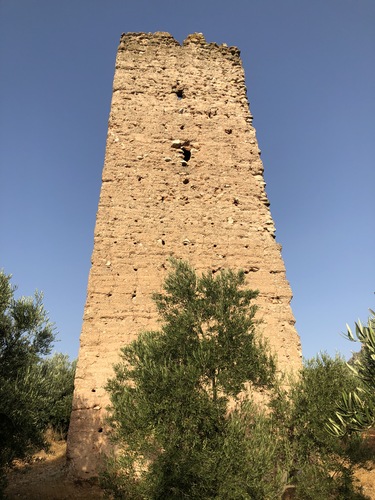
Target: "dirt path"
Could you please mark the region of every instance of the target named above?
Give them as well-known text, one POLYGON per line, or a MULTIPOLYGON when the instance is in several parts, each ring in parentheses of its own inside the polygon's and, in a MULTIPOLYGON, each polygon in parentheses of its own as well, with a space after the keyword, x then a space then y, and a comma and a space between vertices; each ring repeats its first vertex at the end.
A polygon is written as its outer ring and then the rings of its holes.
POLYGON ((66 441, 60 441, 56 442, 52 442, 49 453, 41 452, 37 453, 30 464, 20 463, 12 470, 8 476, 9 483, 5 493, 10 500, 16 499, 35 500, 79 500, 100 499, 104 498, 102 491, 97 486, 86 483, 77 483, 67 478, 65 461, 66 445, 66 441))

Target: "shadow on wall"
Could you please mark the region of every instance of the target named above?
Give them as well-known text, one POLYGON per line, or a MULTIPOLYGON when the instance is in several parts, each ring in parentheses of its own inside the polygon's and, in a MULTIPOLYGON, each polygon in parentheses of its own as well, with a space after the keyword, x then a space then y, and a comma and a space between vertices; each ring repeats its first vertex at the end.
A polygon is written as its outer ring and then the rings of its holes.
POLYGON ((87 402, 82 398, 75 396, 73 406, 67 441, 67 463, 70 476, 75 479, 84 480, 90 480, 97 478, 103 467, 106 454, 109 454, 112 448, 109 443, 108 426, 105 421, 105 416, 107 412, 99 406, 89 406, 87 402))

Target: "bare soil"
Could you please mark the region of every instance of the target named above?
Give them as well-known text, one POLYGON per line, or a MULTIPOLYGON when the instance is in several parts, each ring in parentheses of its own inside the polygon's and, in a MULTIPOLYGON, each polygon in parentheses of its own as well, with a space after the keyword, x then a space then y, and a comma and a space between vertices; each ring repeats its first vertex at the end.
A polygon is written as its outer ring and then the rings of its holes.
MULTIPOLYGON (((18 462, 8 475, 9 484, 6 490, 8 500, 18 499, 31 500, 77 500, 104 499, 104 493, 97 485, 86 482, 75 482, 68 476, 65 459, 66 441, 52 441, 49 453, 42 451, 36 454, 30 462, 18 462)), ((371 500, 375 500, 375 462, 369 461, 366 466, 356 471, 356 477, 363 489, 363 493, 371 500)), ((375 447, 375 431, 369 438, 375 447)))
MULTIPOLYGON (((370 500, 375 500, 375 460, 369 460, 364 467, 357 469, 355 474, 356 478, 359 482, 362 487, 363 494, 367 495, 370 500)), ((369 431, 366 438, 369 444, 372 451, 372 457, 374 457, 375 451, 375 429, 371 429, 373 430, 369 431)))
POLYGON ((17 499, 34 500, 79 500, 100 499, 104 498, 103 492, 96 484, 92 484, 88 482, 77 482, 72 480, 67 473, 66 460, 66 441, 52 441, 50 449, 48 453, 42 451, 33 456, 31 462, 18 462, 8 475, 8 486, 6 490, 6 495, 9 500, 17 499))

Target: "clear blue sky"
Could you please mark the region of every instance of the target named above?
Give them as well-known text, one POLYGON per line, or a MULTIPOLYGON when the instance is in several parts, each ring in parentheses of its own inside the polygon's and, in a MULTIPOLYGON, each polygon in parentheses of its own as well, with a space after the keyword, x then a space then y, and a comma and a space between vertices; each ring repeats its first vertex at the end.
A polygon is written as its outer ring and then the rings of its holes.
POLYGON ((131 31, 168 31, 181 43, 189 33, 203 32, 207 41, 239 46, 241 50, 251 108, 262 154, 271 208, 294 296, 292 304, 305 358, 324 350, 333 355, 338 351, 347 356, 357 348, 339 336, 347 323, 367 319, 369 306, 374 308, 375 274, 374 188, 375 184, 375 0, 191 0, 184 2, 164 0, 0 0, 0 264, 18 285, 20 294, 29 295, 36 289, 44 291, 46 307, 59 332, 58 350, 76 358, 93 243, 93 233, 100 188, 116 50, 121 33, 131 31))

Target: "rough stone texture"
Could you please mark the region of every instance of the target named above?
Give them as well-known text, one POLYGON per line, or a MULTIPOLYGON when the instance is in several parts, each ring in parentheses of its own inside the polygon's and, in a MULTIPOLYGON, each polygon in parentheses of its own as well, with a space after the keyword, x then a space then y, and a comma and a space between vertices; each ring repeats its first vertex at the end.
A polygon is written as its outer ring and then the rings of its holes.
POLYGON ((73 410, 68 441, 68 455, 74 475, 87 478, 97 474, 101 453, 106 450, 106 430, 103 418, 108 401, 104 387, 117 360, 120 347, 137 337, 140 331, 157 326, 156 310, 150 298, 151 292, 160 290, 171 255, 187 260, 199 271, 226 268, 243 268, 247 274, 249 287, 259 290, 259 316, 264 319, 263 329, 278 357, 280 369, 293 369, 301 367, 301 349, 290 304, 292 296, 279 246, 274 239, 275 230, 266 194, 262 163, 247 99, 244 75, 238 48, 206 42, 202 34, 189 35, 181 46, 170 34, 158 32, 153 34, 131 33, 122 35, 117 55, 103 179, 95 232, 95 238, 77 369, 73 410))

